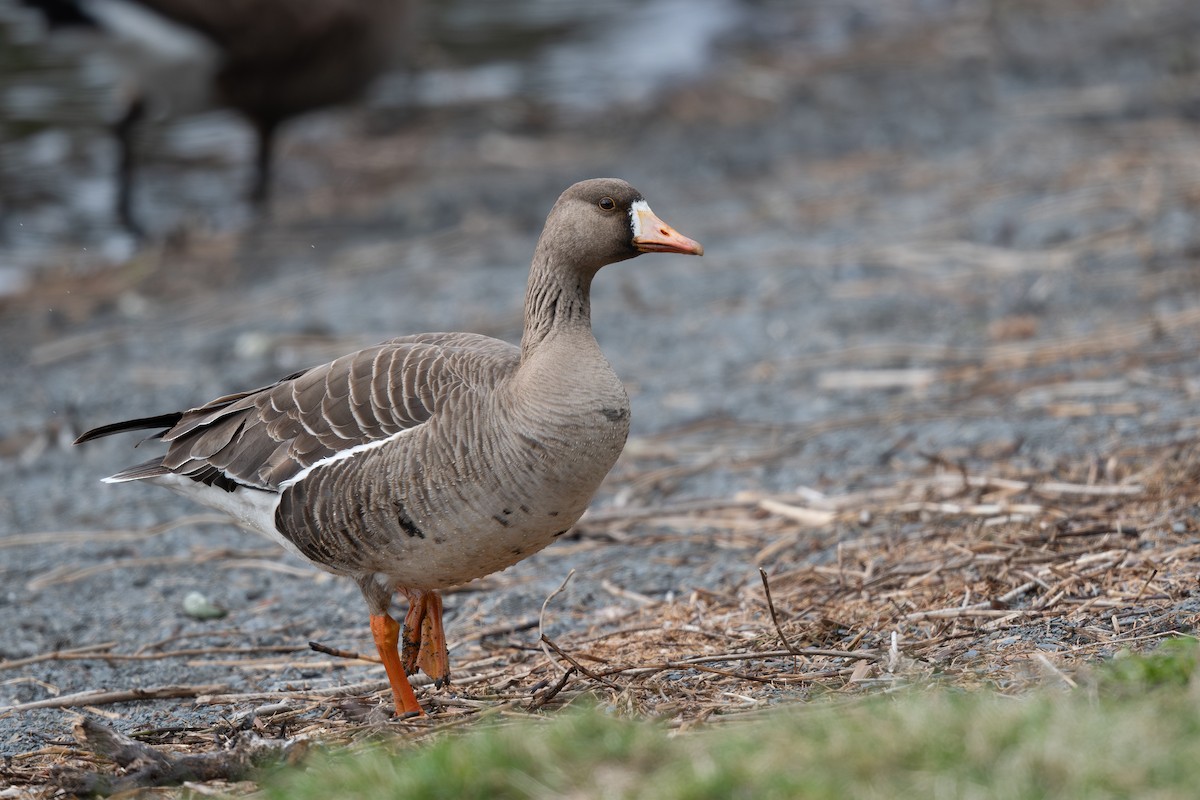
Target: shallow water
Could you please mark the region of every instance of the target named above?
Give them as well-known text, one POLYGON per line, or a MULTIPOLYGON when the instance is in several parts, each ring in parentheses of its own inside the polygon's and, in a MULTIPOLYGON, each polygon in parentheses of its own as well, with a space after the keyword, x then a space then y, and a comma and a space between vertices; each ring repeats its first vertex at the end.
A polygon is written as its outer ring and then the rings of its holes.
MULTIPOLYGON (((377 108, 438 108, 519 98, 555 114, 597 113, 616 103, 643 103, 669 83, 702 75, 720 38, 738 28, 746 12, 743 0, 615 0, 605 3, 553 0, 455 0, 424 7, 415 74, 399 71, 379 81, 367 100, 377 108)), ((20 288, 25 273, 43 259, 48 243, 78 242, 80 262, 124 260, 134 252, 137 242, 113 223, 115 147, 106 126, 118 111, 122 74, 101 40, 85 31, 47 32, 40 17, 11 0, 0 0, 0 297, 20 288)), ((181 164, 169 177, 169 192, 137 187, 154 197, 137 203, 139 216, 152 233, 162 234, 199 215, 207 227, 228 228, 246 224, 250 213, 240 199, 253 146, 245 124, 233 114, 219 111, 170 119, 168 124, 147 126, 140 149, 160 175, 164 164, 181 164), (186 165, 211 162, 213 169, 197 170, 186 165)))
MULTIPOLYGON (((918 25, 943 13, 952 0, 899 0, 885 5, 866 0, 574 0, 448 0, 423 4, 415 45, 402 60, 410 65, 382 77, 364 99, 372 132, 402 131, 410 119, 438 115, 436 125, 454 125, 456 133, 481 138, 565 120, 603 119, 618 109, 637 114, 672 88, 729 70, 758 48, 784 48, 806 58, 839 51, 874 31, 918 25)), ((141 244, 117 224, 114 212, 116 147, 108 127, 120 110, 125 80, 111 41, 84 31, 47 31, 41 17, 13 0, 0 0, 0 298, 17 294, 37 269, 86 270, 127 261, 141 244)), ((138 132, 134 211, 154 242, 196 231, 237 232, 257 220, 244 196, 251 177, 253 139, 246 122, 228 110, 186 114, 155 114, 138 132)), ((302 141, 310 152, 339 141, 354 116, 336 110, 302 116, 285 127, 280 148, 302 141)), ((276 159, 276 185, 297 197, 330 185, 331 176, 287 153, 276 159)), ((201 106, 200 70, 185 66, 171 72, 165 82, 174 105, 201 106)), ((541 165, 539 154, 530 150, 521 157, 532 169, 541 165)), ((767 86, 764 98, 779 88, 767 86)))
POLYGON ((523 96, 561 110, 598 111, 615 102, 643 101, 670 81, 699 76, 706 70, 711 50, 723 34, 737 29, 746 12, 740 0, 616 0, 608 3, 562 2, 558 0, 485 2, 478 0, 457 0, 438 9, 431 28, 435 45, 443 49, 456 65, 445 71, 431 71, 420 80, 419 103, 435 105, 462 99, 444 89, 446 77, 459 81, 465 95, 523 96))

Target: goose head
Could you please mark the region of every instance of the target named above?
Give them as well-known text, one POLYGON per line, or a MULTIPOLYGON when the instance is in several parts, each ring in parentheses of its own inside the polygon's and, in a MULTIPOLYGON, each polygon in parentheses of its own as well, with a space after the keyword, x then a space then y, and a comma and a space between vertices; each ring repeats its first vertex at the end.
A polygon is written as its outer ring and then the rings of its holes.
POLYGON ((621 179, 603 178, 578 182, 564 191, 550 212, 537 251, 560 267, 568 265, 587 274, 593 274, 603 266, 632 258, 643 253, 656 252, 703 255, 703 247, 695 241, 679 233, 655 215, 642 195, 631 185, 621 179))

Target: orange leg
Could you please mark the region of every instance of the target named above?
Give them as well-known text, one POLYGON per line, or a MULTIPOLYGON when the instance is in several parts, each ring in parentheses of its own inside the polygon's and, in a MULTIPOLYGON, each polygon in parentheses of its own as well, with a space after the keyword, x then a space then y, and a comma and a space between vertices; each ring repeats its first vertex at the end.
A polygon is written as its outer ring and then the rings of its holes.
POLYGON ((389 614, 377 615, 370 616, 370 624, 375 643, 389 679, 394 698, 395 716, 402 717, 424 715, 402 665, 398 650, 400 626, 389 614))
POLYGON ((408 599, 410 605, 403 627, 403 647, 402 662, 405 673, 412 674, 419 669, 434 680, 435 686, 440 687, 450 682, 449 660, 442 618, 443 608, 441 598, 436 592, 398 588, 408 599))

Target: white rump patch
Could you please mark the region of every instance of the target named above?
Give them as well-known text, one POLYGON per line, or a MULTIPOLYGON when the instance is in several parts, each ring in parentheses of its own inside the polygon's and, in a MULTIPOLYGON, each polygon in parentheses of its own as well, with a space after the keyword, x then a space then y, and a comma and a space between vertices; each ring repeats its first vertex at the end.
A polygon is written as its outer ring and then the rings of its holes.
POLYGON ((280 500, 278 493, 250 488, 243 488, 233 492, 195 481, 190 478, 173 473, 166 475, 150 478, 149 482, 165 487, 198 503, 227 514, 243 527, 266 536, 289 551, 309 561, 294 544, 280 533, 275 526, 274 515, 280 500))
POLYGON ((647 202, 644 199, 635 201, 630 207, 630 212, 632 234, 635 239, 642 235, 640 214, 643 212, 653 214, 647 202))

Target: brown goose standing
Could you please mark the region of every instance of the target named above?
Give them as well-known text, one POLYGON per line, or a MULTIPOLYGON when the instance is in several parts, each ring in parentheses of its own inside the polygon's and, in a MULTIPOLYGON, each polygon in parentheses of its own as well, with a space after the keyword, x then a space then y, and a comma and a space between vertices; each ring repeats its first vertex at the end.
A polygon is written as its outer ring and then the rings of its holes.
POLYGON ((702 247, 662 222, 633 187, 617 179, 594 179, 570 186, 552 208, 535 251, 526 292, 524 329, 520 346, 471 333, 428 333, 394 339, 296 374, 261 389, 224 396, 192 410, 107 425, 82 434, 77 443, 126 430, 166 428, 156 436, 169 444, 166 455, 112 475, 106 482, 149 480, 224 511, 325 570, 356 579, 369 608, 373 636, 391 683, 397 714, 422 713, 406 675, 420 667, 439 685, 450 679, 439 590, 501 570, 546 547, 576 522, 622 450, 629 428, 629 399, 591 333, 590 284, 599 268, 649 251, 701 255, 702 247), (395 591, 409 599, 402 658, 396 650, 401 627, 387 613, 395 591))
POLYGON ((274 136, 280 124, 303 113, 352 100, 394 62, 408 34, 411 0, 23 0, 41 11, 53 27, 84 26, 99 28, 122 41, 119 51, 130 74, 122 107, 113 126, 120 150, 117 199, 119 221, 131 230, 139 231, 133 212, 134 130, 147 113, 186 113, 221 104, 240 112, 254 127, 257 138, 256 173, 249 197, 257 204, 264 204, 269 196, 274 136), (198 80, 205 86, 189 87, 198 80))

